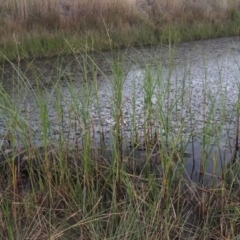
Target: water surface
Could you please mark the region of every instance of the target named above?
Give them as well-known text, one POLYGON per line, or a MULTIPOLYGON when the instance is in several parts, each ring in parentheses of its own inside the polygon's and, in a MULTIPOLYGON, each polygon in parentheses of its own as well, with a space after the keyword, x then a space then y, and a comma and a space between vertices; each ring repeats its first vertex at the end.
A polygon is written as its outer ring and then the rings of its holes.
MULTIPOLYGON (((58 141, 65 138, 74 143, 81 143, 84 130, 90 126, 94 145, 98 146, 104 132, 104 142, 107 147, 111 145, 111 137, 114 132, 116 108, 116 76, 122 76, 122 80, 121 123, 121 129, 124 140, 125 147, 130 147, 131 138, 137 134, 140 140, 146 126, 146 116, 150 108, 154 113, 154 117, 162 117, 161 121, 153 120, 155 129, 164 141, 173 142, 178 139, 180 131, 183 144, 189 154, 186 160, 186 173, 191 178, 196 180, 200 176, 202 161, 206 161, 206 171, 210 174, 214 171, 219 175, 221 165, 230 160, 233 154, 236 135, 236 121, 240 82, 240 38, 221 38, 187 43, 181 43, 176 46, 158 46, 121 50, 113 52, 92 53, 60 58, 42 59, 12 64, 5 63, 1 68, 2 88, 15 104, 19 121, 25 120, 30 131, 34 133, 31 140, 37 145, 41 145, 43 136, 43 122, 40 117, 45 109, 39 109, 39 103, 36 98, 40 91, 42 96, 41 101, 45 101, 48 106, 45 110, 48 117, 48 137, 54 141, 58 141), (146 82, 150 76, 153 81, 151 87, 147 88, 146 82), (217 167, 213 167, 215 159, 217 159, 217 167), (149 100, 148 91, 152 92, 149 100), (75 110, 71 110, 71 106, 75 106, 75 110), (56 92, 57 81, 59 88, 56 92), (57 101, 60 96, 62 101, 57 101), (79 114, 75 113, 77 108, 79 114)), ((15 119, 2 97, 1 104, 0 130, 3 135, 7 129, 16 128, 20 137, 22 132, 11 119, 15 119)))

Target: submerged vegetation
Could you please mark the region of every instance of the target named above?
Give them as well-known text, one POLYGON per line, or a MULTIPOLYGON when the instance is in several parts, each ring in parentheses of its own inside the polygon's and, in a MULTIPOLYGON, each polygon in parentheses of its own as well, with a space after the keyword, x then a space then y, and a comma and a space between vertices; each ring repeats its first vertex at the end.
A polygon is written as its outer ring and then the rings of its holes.
POLYGON ((73 49, 76 53, 85 49, 94 50, 99 50, 132 46, 153 44, 210 38, 224 36, 238 36, 240 31, 239 27, 240 23, 240 0, 205 0, 201 1, 189 0, 116 0, 103 0, 99 1, 93 0, 44 0, 40 1, 34 0, 0 0, 0 20, 1 24, 0 29, 0 60, 3 61, 6 57, 11 60, 41 57, 72 53, 73 49))
POLYGON ((239 239, 240 234, 239 229, 240 220, 239 205, 239 161, 234 161, 229 165, 217 160, 217 154, 210 158, 211 147, 219 144, 221 132, 229 118, 233 120, 239 111, 240 95, 230 110, 226 108, 227 94, 219 72, 219 79, 216 83, 219 98, 217 102, 212 97, 212 89, 208 85, 208 78, 203 79, 203 104, 204 125, 200 132, 194 122, 196 113, 191 107, 191 81, 185 73, 181 79, 172 79, 174 68, 171 60, 173 52, 169 49, 169 69, 165 75, 157 60, 150 66, 147 62, 142 69, 144 81, 140 84, 133 76, 132 91, 127 100, 123 95, 122 90, 130 61, 119 56, 109 59, 110 78, 88 52, 73 59, 82 72, 81 88, 76 88, 74 84, 76 80, 66 59, 58 58, 48 74, 44 73, 46 67, 39 68, 30 61, 23 72, 20 65, 11 63, 12 70, 5 64, 2 69, 2 78, 8 77, 7 86, 2 85, 0 95, 1 114, 8 134, 1 136, 12 145, 2 146, 0 158, 0 239, 239 239), (202 144, 202 159, 199 171, 203 181, 193 182, 188 177, 184 165, 186 147, 191 139, 200 137, 202 144), (104 130, 104 106, 99 95, 99 74, 109 83, 110 113, 113 125, 104 130), (136 96, 139 83, 143 100, 142 110, 138 112, 136 96), (125 101, 129 102, 130 121, 128 126, 123 106, 125 101), (208 173, 206 167, 208 160, 213 163, 212 172, 208 173), (54 79, 49 87, 48 77, 54 79), (39 138, 41 142, 40 147, 36 147, 39 138))

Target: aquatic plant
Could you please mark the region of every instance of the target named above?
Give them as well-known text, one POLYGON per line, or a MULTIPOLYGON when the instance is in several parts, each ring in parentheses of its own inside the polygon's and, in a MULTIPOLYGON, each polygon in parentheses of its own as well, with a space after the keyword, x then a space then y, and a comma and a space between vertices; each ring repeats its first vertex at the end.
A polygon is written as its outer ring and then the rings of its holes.
MULTIPOLYGON (((2 145, 0 157, 0 235, 2 239, 24 239, 28 238, 45 239, 114 239, 185 239, 189 238, 198 239, 231 239, 239 237, 239 169, 238 155, 235 162, 226 164, 218 158, 219 151, 211 155, 213 147, 220 146, 222 139, 221 134, 229 120, 236 118, 239 108, 239 99, 231 109, 226 110, 227 92, 220 71, 215 90, 210 88, 206 65, 203 69, 207 72, 201 83, 201 119, 197 119, 198 112, 192 105, 193 92, 191 87, 194 81, 189 74, 192 65, 181 66, 182 74, 178 78, 174 75, 178 70, 174 64, 175 47, 168 45, 168 70, 165 71, 159 60, 152 57, 150 61, 131 59, 128 53, 105 52, 103 58, 106 63, 103 69, 93 54, 86 51, 79 55, 75 54, 74 48, 72 60, 60 57, 53 61, 47 61, 43 67, 38 65, 38 60, 26 62, 24 70, 20 63, 9 62, 2 65, 0 100, 1 115, 7 130, 11 131, 11 146, 2 145), (196 173, 201 177, 200 181, 192 181, 185 168, 186 150, 190 143, 194 143, 197 138, 200 142, 200 163, 196 173), (131 85, 127 97, 122 90, 128 75, 133 73, 131 85), (211 173, 207 167, 209 163, 213 164, 211 173), (101 80, 106 83, 105 88, 101 89, 101 80), (139 94, 143 103, 139 108, 139 94), (9 80, 6 85, 3 80, 6 76, 9 80), (137 66, 139 71, 130 70, 137 66), (77 89, 76 82, 82 87, 77 89), (219 94, 215 98, 215 91, 219 94)), ((231 150, 230 139, 226 138, 224 144, 231 150)))

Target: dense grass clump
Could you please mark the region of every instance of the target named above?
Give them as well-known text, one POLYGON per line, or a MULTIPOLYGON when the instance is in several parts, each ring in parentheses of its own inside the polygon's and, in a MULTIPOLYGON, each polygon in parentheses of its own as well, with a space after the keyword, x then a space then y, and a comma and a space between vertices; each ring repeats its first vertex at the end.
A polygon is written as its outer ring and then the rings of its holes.
MULTIPOLYGON (((203 104, 204 125, 202 131, 197 132, 194 124, 189 125, 185 120, 187 116, 177 106, 185 107, 189 112, 189 121, 194 122, 194 113, 190 106, 190 83, 185 75, 181 80, 171 82, 174 67, 171 62, 172 52, 170 47, 169 71, 164 76, 161 65, 156 61, 150 66, 146 64, 143 68, 143 83, 140 87, 143 98, 143 106, 139 114, 136 100, 137 86, 136 82, 132 83, 133 88, 128 100, 123 97, 122 90, 126 76, 126 64, 123 57, 118 56, 108 61, 108 71, 99 67, 92 56, 86 52, 72 61, 76 62, 75 69, 81 70, 81 88, 75 88, 76 77, 72 72, 68 61, 66 66, 63 58, 58 58, 53 65, 41 67, 30 61, 25 63, 24 71, 19 64, 10 63, 2 67, 0 99, 1 113, 6 131, 1 138, 7 142, 1 146, 0 165, 0 239, 7 239, 227 239, 238 239, 240 235, 239 228, 240 221, 239 206, 239 163, 237 154, 232 155, 233 159, 228 159, 229 164, 221 164, 216 160, 217 156, 209 159, 210 148, 219 143, 220 130, 225 126, 226 115, 226 97, 220 78, 218 94, 220 98, 220 104, 212 98, 207 83, 207 75, 204 81, 203 104), (202 159, 199 172, 202 180, 193 183, 187 176, 184 165, 186 147, 197 135, 202 141, 202 159), (113 124, 104 130, 104 111, 99 94, 99 81, 97 77, 101 76, 109 83, 110 113, 113 124), (123 107, 124 101, 130 101, 130 124, 126 131, 126 114, 123 107), (218 123, 212 124, 216 107, 220 113, 218 123), (205 170, 208 160, 213 162, 212 174, 205 170), (177 116, 178 127, 173 125, 173 118, 177 116), (8 76, 7 85, 2 81, 8 76), (186 128, 191 128, 189 133, 184 132, 186 128), (175 83, 175 93, 171 89, 175 83), (91 112, 94 104, 95 113, 91 112), (45 69, 51 69, 46 74, 45 69)), ((240 103, 239 98, 232 110, 232 115, 238 115, 240 103)))

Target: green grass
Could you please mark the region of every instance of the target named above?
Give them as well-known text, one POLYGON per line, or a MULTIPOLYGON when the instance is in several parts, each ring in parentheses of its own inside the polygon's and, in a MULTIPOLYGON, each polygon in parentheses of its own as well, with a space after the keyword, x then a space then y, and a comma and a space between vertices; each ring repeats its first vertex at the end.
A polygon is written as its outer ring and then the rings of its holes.
MULTIPOLYGON (((16 147, 21 143, 28 158, 25 162, 26 166, 19 168, 27 170, 29 176, 24 179, 19 177, 18 159, 22 160, 21 149, 16 149, 15 155, 7 157, 5 162, 0 162, 0 239, 184 239, 238 239, 240 235, 239 228, 239 161, 221 168, 217 184, 209 182, 210 186, 206 187, 203 183, 194 183, 184 177, 184 154, 188 142, 198 134, 202 140, 202 168, 204 177, 211 144, 218 145, 220 138, 219 134, 225 123, 226 101, 224 93, 219 91, 220 103, 211 98, 211 88, 207 85, 208 75, 204 80, 204 99, 210 104, 201 110, 206 116, 203 131, 199 133, 193 128, 191 134, 185 134, 184 129, 189 127, 185 124, 183 112, 178 117, 179 128, 173 125, 173 114, 178 113, 178 106, 185 106, 190 109, 189 94, 191 94, 186 75, 179 81, 171 82, 174 67, 171 62, 175 51, 169 45, 169 73, 164 77, 162 68, 154 58, 151 66, 146 63, 143 68, 144 79, 142 87, 143 101, 143 110, 138 116, 136 104, 137 82, 133 82, 133 93, 130 98, 132 109, 130 131, 131 135, 126 139, 124 127, 124 115, 122 105, 125 100, 121 91, 127 73, 124 67, 129 63, 126 57, 115 55, 109 62, 112 79, 101 69, 87 50, 74 60, 78 69, 82 72, 82 89, 75 88, 70 65, 65 66, 64 58, 59 57, 49 74, 55 76, 54 80, 50 80, 51 86, 43 81, 44 71, 30 63, 33 79, 16 64, 9 62, 13 69, 9 77, 9 83, 14 91, 14 96, 1 87, 1 115, 7 128, 11 134, 11 141, 16 147), (91 107, 95 103, 100 127, 104 125, 103 107, 98 94, 98 84, 97 73, 101 73, 110 86, 110 112, 115 125, 110 129, 110 144, 105 143, 108 134, 94 125, 91 107), (37 130, 32 122, 31 108, 27 103, 31 98, 38 112, 36 124, 37 130), (222 112, 218 128, 211 124, 216 106, 222 112), (129 141, 133 144, 129 154, 124 155, 124 144, 129 141), (63 91, 61 80, 63 76, 68 76, 68 82, 63 91), (36 148, 33 139, 40 138, 42 148, 36 148), (169 98, 173 83, 175 88, 175 99, 169 98), (94 142, 97 135, 101 136, 99 146, 95 147, 94 142), (25 184, 20 182, 25 180, 33 186, 22 189, 25 184), (144 148, 139 159, 138 148, 144 148), (54 120, 49 116, 55 111, 54 120), (11 84, 15 78, 18 83, 11 84)), ((221 73, 219 74, 219 89, 222 89, 221 73)), ((237 102, 233 116, 239 107, 237 102)), ((68 49, 74 49, 69 42, 68 49)), ((211 178, 217 173, 213 172, 211 178)))
POLYGON ((91 33, 84 32, 80 35, 77 33, 70 33, 64 34, 56 32, 51 36, 43 33, 42 36, 36 36, 32 35, 28 36, 22 36, 18 43, 10 41, 1 44, 0 61, 5 61, 6 57, 11 60, 19 60, 35 58, 57 56, 61 53, 63 55, 72 54, 72 49, 77 53, 85 51, 86 45, 88 45, 87 49, 96 51, 107 50, 113 48, 120 48, 134 46, 154 45, 162 43, 186 41, 207 39, 228 36, 239 36, 239 26, 230 22, 229 24, 223 23, 216 25, 212 25, 211 23, 195 24, 189 26, 179 25, 175 25, 161 29, 156 30, 150 26, 139 26, 138 28, 127 31, 115 33, 109 32, 111 44, 110 44, 109 39, 106 35, 106 33, 95 31, 91 33), (68 45, 72 45, 70 50, 68 45))

